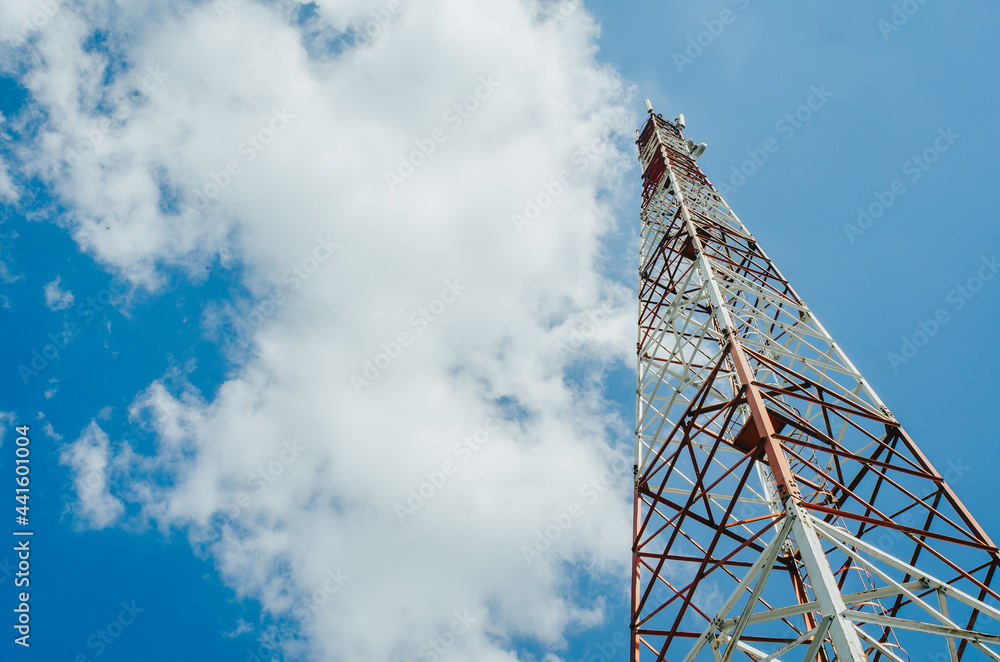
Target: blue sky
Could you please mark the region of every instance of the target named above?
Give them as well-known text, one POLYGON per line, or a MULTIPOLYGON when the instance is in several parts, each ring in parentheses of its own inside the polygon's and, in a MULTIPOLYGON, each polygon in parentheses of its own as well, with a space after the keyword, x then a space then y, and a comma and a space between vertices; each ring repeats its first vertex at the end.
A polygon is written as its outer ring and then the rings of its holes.
MULTIPOLYGON (((275 659, 430 659, 428 642, 438 641, 441 659, 580 661, 602 649, 624 660, 631 481, 618 459, 631 455, 638 177, 632 141, 648 96, 664 116, 686 113, 688 137, 710 144, 699 164, 714 184, 729 183, 728 201, 988 532, 999 531, 990 466, 1000 460, 988 415, 998 394, 996 329, 1000 284, 991 267, 1000 243, 991 197, 997 143, 994 27, 1000 8, 976 3, 911 2, 892 30, 893 2, 774 6, 754 0, 697 3, 593 2, 536 6, 521 2, 411 4, 361 1, 313 5, 240 3, 220 15, 212 3, 11 3, 1 11, 0 271, 4 345, 0 474, 12 509, 15 425, 31 425, 32 651, 2 641, 6 660, 246 659, 274 631, 285 645, 275 659), (522 550, 574 503, 583 513, 529 565, 522 550), (393 507, 436 480, 434 492, 401 523, 393 507), (510 221, 546 192, 554 198, 527 227, 510 221), (414 170, 396 190, 386 185, 385 172, 403 173, 414 170), (867 228, 858 224, 859 207, 879 215, 867 228), (68 328, 78 333, 64 347, 50 347, 68 328), (450 646, 444 635, 466 611, 450 646), (375 17, 372 40, 356 38, 375 17), (22 35, 24 17, 42 17, 22 35)), ((0 597, 13 606, 14 578, 5 569, 0 551, 0 597)))

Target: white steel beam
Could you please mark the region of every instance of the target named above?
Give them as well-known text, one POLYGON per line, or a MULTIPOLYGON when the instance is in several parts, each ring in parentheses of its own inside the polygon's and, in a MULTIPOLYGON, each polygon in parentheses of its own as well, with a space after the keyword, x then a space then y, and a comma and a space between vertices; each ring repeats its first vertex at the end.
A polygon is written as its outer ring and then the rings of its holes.
POLYGON ((792 522, 792 534, 809 578, 822 615, 831 617, 830 636, 839 662, 867 662, 867 657, 855 627, 843 617, 847 608, 817 535, 807 514, 803 513, 792 496, 785 500, 785 509, 792 522))

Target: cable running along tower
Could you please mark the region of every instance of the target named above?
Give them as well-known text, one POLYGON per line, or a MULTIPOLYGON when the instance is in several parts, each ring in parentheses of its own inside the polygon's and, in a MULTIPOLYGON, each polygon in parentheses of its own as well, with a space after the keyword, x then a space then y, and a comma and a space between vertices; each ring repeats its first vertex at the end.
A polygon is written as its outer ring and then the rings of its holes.
POLYGON ((705 148, 683 138, 684 118, 666 121, 647 104, 649 118, 637 139, 642 176, 637 405, 630 662, 728 662, 734 659, 762 662, 955 662, 976 659, 1000 661, 999 550, 761 248, 694 162, 705 148))

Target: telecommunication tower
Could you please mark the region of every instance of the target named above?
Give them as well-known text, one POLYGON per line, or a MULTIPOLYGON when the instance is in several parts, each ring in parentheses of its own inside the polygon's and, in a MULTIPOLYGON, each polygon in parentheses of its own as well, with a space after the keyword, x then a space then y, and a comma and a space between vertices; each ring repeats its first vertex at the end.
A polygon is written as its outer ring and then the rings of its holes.
POLYGON ((666 121, 646 102, 649 118, 637 139, 642 180, 637 400, 630 661, 719 662, 748 658, 757 662, 880 662, 957 662, 965 658, 1000 661, 1000 597, 997 585, 998 549, 698 167, 695 160, 706 148, 683 137, 684 117, 666 121))

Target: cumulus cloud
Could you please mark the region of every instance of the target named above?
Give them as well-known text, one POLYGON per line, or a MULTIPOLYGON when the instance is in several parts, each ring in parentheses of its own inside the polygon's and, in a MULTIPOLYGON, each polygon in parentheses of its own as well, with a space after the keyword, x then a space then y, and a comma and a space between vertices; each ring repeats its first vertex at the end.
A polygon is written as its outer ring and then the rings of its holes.
POLYGON ((0 159, 0 200, 5 200, 11 202, 16 202, 19 196, 16 188, 11 178, 9 169, 2 159, 0 159))
MULTIPOLYGON (((64 448, 60 455, 60 463, 69 467, 72 476, 76 499, 71 507, 78 522, 95 529, 101 529, 112 525, 124 512, 124 504, 109 492, 110 445, 107 434, 93 421, 83 432, 79 438, 64 448)), ((51 431, 51 425, 46 424, 46 435, 62 438, 51 431)))
POLYGON ((7 429, 13 425, 15 421, 15 416, 14 412, 6 412, 0 411, 0 448, 2 448, 5 434, 7 429))
POLYGON ((0 40, 16 44, 21 44, 40 29, 45 27, 60 8, 60 0, 8 0, 0 6, 0 40))
POLYGON ((74 302, 74 297, 71 291, 60 288, 61 277, 57 277, 55 280, 48 283, 44 286, 44 294, 46 306, 53 311, 63 310, 70 307, 74 302))
POLYGON ((384 660, 417 658, 515 660, 514 640, 527 638, 557 652, 568 630, 601 623, 606 603, 625 594, 581 595, 573 588, 582 577, 623 577, 629 553, 631 429, 604 401, 604 374, 634 362, 633 294, 602 267, 606 240, 616 232, 612 194, 633 159, 625 88, 615 73, 595 60, 597 25, 575 2, 430 0, 417 4, 325 1, 306 19, 289 5, 244 3, 220 18, 211 4, 180 9, 129 3, 60 10, 32 42, 43 63, 22 78, 32 97, 47 113, 44 137, 18 155, 21 169, 46 181, 70 211, 65 222, 84 251, 154 293, 174 267, 197 275, 212 261, 240 263, 250 300, 207 303, 203 327, 237 362, 231 375, 208 399, 179 375, 165 376, 137 395, 129 416, 156 429, 155 454, 139 456, 126 443, 113 458, 105 433, 94 423, 63 453, 79 490, 86 470, 108 481, 108 464, 122 463, 111 493, 104 486, 80 498, 77 511, 91 526, 108 526, 121 516, 125 498, 161 527, 185 530, 194 545, 212 554, 225 581, 300 635, 281 644, 288 654, 313 659, 384 660), (83 47, 95 24, 130 34, 113 53, 83 47), (443 636, 458 618, 464 629, 445 647, 443 636))
MULTIPOLYGON (((6 254, 9 253, 9 247, 12 239, 16 238, 18 234, 14 231, 7 233, 0 233, 0 256, 5 256, 0 258, 0 281, 7 283, 12 283, 24 277, 23 274, 13 273, 13 271, 5 258, 6 254)), ((4 294, 0 299, 4 308, 11 308, 9 298, 4 294)))
POLYGON ((228 638, 234 638, 247 633, 255 631, 252 625, 242 619, 238 619, 236 626, 232 631, 224 633, 224 636, 228 638))
MULTIPOLYGON (((10 168, 4 158, 0 157, 0 201, 13 202, 17 202, 19 198, 19 193, 12 179, 10 168)), ((11 138, 5 129, 6 119, 4 115, 0 112, 0 140, 5 142, 11 138)))

